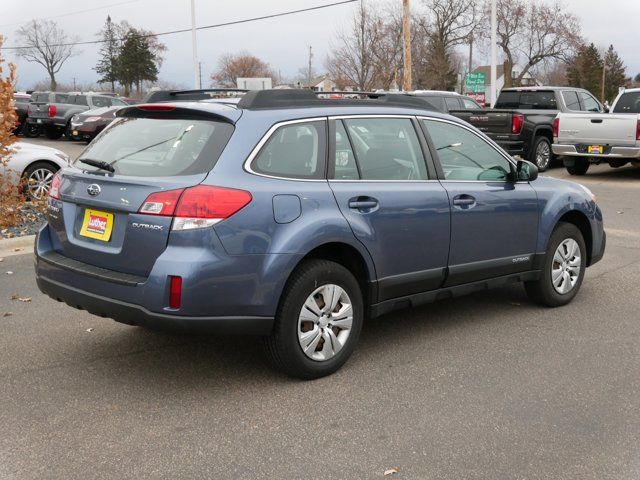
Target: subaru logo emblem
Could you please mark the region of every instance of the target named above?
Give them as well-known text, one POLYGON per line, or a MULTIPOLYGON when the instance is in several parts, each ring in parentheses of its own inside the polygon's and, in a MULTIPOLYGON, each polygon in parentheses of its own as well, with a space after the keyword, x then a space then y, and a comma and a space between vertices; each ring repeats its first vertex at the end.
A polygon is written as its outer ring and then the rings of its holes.
POLYGON ((92 184, 87 187, 87 192, 92 196, 96 196, 101 193, 101 188, 99 185, 95 184, 92 184))

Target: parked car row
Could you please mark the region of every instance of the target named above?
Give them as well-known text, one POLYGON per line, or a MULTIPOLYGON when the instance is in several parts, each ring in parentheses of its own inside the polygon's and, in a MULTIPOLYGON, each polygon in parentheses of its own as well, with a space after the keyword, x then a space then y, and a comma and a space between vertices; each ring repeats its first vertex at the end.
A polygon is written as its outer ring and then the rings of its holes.
POLYGON ((308 379, 327 375, 342 367, 353 351, 366 318, 511 282, 523 282, 531 300, 551 308, 569 303, 577 294, 588 267, 603 258, 606 242, 601 212, 592 193, 580 184, 539 176, 535 164, 513 158, 492 139, 463 120, 438 112, 417 95, 389 95, 363 100, 320 99, 310 90, 270 90, 246 93, 237 103, 200 99, 195 91, 186 102, 178 91, 156 96, 158 103, 120 108, 113 123, 72 163, 53 176, 48 203, 48 221, 36 238, 36 278, 40 290, 56 300, 123 323, 148 327, 263 335, 267 354, 276 367, 292 376, 308 379))

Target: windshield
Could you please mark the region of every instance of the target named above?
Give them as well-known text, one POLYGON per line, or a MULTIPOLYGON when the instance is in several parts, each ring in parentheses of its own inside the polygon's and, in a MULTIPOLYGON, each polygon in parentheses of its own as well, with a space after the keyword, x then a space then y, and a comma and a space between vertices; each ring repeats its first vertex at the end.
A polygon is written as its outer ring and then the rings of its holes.
POLYGON ((131 176, 148 177, 189 175, 205 173, 212 169, 233 132, 233 126, 227 123, 201 120, 176 119, 122 118, 110 125, 102 134, 97 137, 74 163, 76 167, 86 171, 97 171, 98 169, 80 162, 83 158, 107 163, 113 166, 116 174, 131 176))
POLYGON ((619 98, 614 107, 613 113, 633 113, 637 114, 640 113, 640 92, 631 92, 629 93, 625 93, 619 98))

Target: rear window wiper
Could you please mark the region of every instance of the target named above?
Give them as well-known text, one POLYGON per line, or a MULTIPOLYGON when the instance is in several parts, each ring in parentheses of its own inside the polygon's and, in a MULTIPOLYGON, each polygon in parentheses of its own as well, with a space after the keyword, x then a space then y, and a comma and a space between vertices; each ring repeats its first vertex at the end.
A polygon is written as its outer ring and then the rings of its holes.
POLYGON ((88 159, 79 159, 80 162, 96 167, 103 170, 109 171, 109 172, 113 173, 115 172, 115 168, 109 163, 105 161, 96 160, 90 159, 86 158, 88 159))

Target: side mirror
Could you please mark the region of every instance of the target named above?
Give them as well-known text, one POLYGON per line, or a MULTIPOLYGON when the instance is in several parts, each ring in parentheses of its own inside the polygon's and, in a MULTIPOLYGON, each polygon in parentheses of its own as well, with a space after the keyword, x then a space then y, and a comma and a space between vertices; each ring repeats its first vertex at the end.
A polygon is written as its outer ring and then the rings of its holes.
POLYGON ((539 174, 538 167, 534 164, 528 161, 524 160, 518 160, 516 170, 516 181, 526 181, 531 182, 537 179, 539 174))

